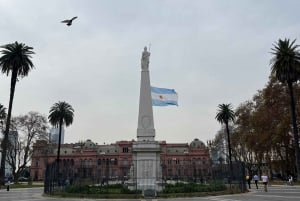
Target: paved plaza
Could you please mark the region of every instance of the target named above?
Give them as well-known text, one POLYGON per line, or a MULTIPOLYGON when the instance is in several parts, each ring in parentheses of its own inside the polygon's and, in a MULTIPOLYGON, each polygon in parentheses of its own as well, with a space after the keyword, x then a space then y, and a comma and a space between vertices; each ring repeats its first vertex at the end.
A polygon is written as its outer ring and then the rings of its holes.
MULTIPOLYGON (((258 190, 252 188, 249 193, 232 195, 214 196, 194 198, 158 199, 147 199, 153 201, 164 201, 169 200, 182 201, 186 200, 191 201, 296 201, 300 200, 300 186, 288 186, 284 185, 280 186, 279 185, 269 186, 269 192, 264 192, 261 185, 258 190)), ((77 198, 79 199, 71 198, 53 198, 42 196, 43 188, 31 188, 29 189, 12 189, 9 191, 2 189, 0 191, 0 201, 53 201, 57 200, 72 201, 86 200, 90 201, 103 200, 108 200, 106 199, 87 199, 77 198)), ((140 201, 145 201, 145 199, 134 199, 140 201)), ((128 201, 131 199, 124 199, 124 201, 128 201)), ((113 201, 114 199, 110 200, 113 201)))

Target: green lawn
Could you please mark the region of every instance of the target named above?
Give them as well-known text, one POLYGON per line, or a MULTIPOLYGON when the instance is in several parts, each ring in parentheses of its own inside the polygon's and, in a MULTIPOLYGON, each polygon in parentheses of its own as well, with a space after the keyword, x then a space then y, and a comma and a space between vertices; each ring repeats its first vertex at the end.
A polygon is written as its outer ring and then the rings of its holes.
POLYGON ((35 182, 31 183, 25 182, 18 182, 20 183, 15 183, 10 185, 10 188, 30 188, 39 187, 43 187, 44 185, 44 183, 42 182, 35 182))

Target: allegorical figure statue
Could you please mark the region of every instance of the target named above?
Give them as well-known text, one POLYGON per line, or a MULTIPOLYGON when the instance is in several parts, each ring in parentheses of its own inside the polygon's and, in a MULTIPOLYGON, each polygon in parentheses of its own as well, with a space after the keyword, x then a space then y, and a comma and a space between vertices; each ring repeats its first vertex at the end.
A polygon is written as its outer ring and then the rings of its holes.
POLYGON ((149 66, 149 62, 150 52, 147 51, 147 47, 144 47, 144 50, 142 54, 141 62, 141 66, 142 70, 148 70, 149 66))

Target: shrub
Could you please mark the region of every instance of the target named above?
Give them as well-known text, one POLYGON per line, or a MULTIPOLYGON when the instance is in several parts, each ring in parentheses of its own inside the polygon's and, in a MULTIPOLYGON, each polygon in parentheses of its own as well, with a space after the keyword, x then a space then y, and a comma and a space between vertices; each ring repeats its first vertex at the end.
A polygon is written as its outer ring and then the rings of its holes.
POLYGON ((86 194, 133 194, 140 193, 140 191, 135 191, 129 190, 127 186, 120 184, 113 184, 115 185, 101 186, 93 186, 83 185, 85 186, 78 185, 70 186, 65 189, 66 193, 86 194))
POLYGON ((163 193, 185 193, 202 192, 206 192, 219 191, 226 190, 226 186, 224 184, 218 183, 204 184, 190 183, 186 184, 182 183, 178 183, 174 184, 168 184, 166 185, 164 191, 163 189, 163 193))

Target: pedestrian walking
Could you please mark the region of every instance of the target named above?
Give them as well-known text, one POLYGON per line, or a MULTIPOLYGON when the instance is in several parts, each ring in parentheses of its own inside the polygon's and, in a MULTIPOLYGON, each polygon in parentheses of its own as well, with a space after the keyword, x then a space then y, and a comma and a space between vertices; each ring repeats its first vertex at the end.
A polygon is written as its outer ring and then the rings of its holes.
POLYGON ((251 176, 247 175, 246 178, 246 180, 248 184, 248 188, 251 189, 251 176))
POLYGON ((258 182, 259 178, 257 174, 256 173, 253 177, 256 187, 257 190, 258 188, 258 182))
POLYGON ((11 190, 10 189, 10 180, 8 178, 7 185, 7 191, 11 190))
POLYGON ((293 184, 293 178, 290 174, 288 181, 288 184, 292 186, 293 184))
POLYGON ((268 176, 265 174, 264 173, 261 177, 264 187, 264 191, 267 192, 268 191, 267 187, 268 183, 268 176))

